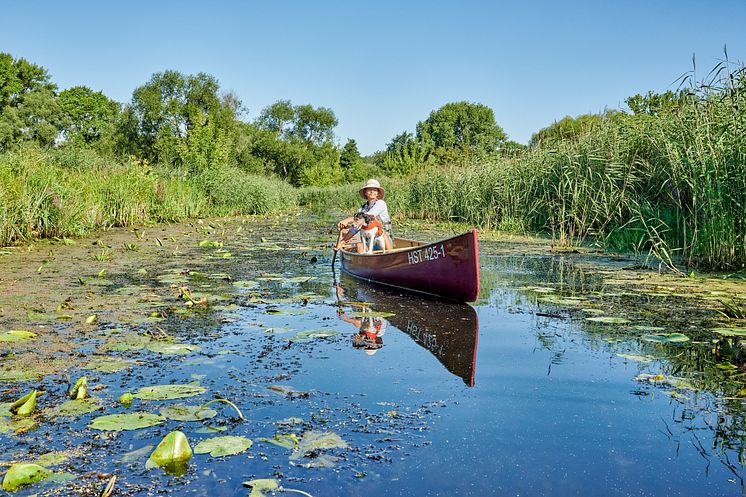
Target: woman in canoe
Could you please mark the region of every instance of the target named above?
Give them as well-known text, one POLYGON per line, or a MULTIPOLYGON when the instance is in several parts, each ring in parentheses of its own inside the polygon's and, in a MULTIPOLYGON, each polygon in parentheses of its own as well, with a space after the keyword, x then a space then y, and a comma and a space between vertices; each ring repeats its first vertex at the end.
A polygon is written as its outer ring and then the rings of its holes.
MULTIPOLYGON (((385 231, 384 238, 385 251, 393 249, 391 227, 391 220, 386 203, 383 199, 385 195, 385 191, 380 185, 379 181, 375 179, 369 179, 366 183, 359 191, 360 196, 366 200, 366 203, 361 206, 357 212, 364 213, 374 217, 382 224, 385 231)), ((356 228, 352 227, 354 216, 349 216, 338 223, 338 229, 349 229, 348 236, 351 232, 354 236, 356 228)), ((349 241, 353 236, 346 237, 349 241)), ((355 239, 350 241, 355 244, 355 239)), ((336 246, 337 250, 342 246, 336 246)))

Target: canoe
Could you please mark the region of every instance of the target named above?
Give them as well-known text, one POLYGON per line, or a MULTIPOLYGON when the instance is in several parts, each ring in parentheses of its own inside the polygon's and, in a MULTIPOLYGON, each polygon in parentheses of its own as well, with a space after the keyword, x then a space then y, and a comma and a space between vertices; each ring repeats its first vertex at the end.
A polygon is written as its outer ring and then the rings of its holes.
POLYGON ((360 253, 340 249, 340 256, 343 271, 357 278, 407 290, 428 294, 459 302, 471 302, 477 299, 479 292, 479 274, 477 230, 472 230, 457 236, 429 243, 395 237, 395 249, 386 252, 360 253))
MULTIPOLYGON (((383 286, 367 284, 345 274, 339 282, 344 291, 344 297, 348 301, 369 303, 373 311, 391 314, 385 318, 392 326, 410 337, 413 341, 433 355, 449 372, 461 378, 467 386, 472 387, 475 383, 476 356, 478 341, 478 320, 476 312, 472 306, 463 303, 449 302, 409 292, 403 292, 383 286)), ((390 327, 383 339, 385 355, 391 331, 390 327)))

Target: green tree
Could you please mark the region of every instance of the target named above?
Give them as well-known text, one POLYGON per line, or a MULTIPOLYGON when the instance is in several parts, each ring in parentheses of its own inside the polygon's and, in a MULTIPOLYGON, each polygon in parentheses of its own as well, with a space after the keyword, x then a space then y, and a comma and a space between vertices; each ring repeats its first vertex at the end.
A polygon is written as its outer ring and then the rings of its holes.
POLYGON ((557 121, 533 134, 529 142, 529 147, 542 147, 553 146, 562 142, 572 142, 576 141, 581 137, 588 134, 594 129, 601 125, 605 118, 610 117, 611 113, 602 114, 585 114, 575 117, 567 116, 557 121))
POLYGON ((637 94, 626 99, 625 102, 634 114, 643 114, 658 115, 662 113, 675 111, 683 105, 686 98, 686 92, 682 91, 674 92, 669 90, 663 93, 656 93, 652 91, 648 91, 646 95, 637 94))
POLYGON ((44 146, 52 146, 60 131, 62 123, 62 113, 55 92, 57 86, 50 82, 50 76, 44 68, 22 59, 15 59, 9 54, 0 52, 0 150, 6 150, 16 146, 23 141, 32 141, 44 146))
POLYGON ((348 139, 341 152, 339 161, 341 169, 346 170, 351 169, 361 164, 362 164, 362 159, 357 147, 356 141, 353 139, 348 139))
POLYGON ((292 104, 289 100, 280 100, 265 108, 256 121, 257 126, 261 129, 274 132, 277 136, 285 136, 289 129, 295 119, 295 110, 292 104))
POLYGON ((134 91, 132 102, 123 123, 122 135, 130 137, 132 143, 144 157, 165 164, 187 167, 194 170, 234 161, 235 156, 235 144, 238 134, 237 114, 240 104, 234 96, 221 99, 217 79, 204 73, 193 75, 184 75, 174 70, 153 74, 149 82, 134 91), (135 130, 130 129, 135 124, 135 130))
POLYGON ((507 136, 500 126, 496 125, 493 110, 482 104, 466 102, 447 103, 439 109, 430 113, 429 117, 424 121, 417 124, 417 137, 420 144, 429 139, 435 148, 460 150, 468 154, 482 155, 496 152, 501 144, 506 140, 507 136))
POLYGON ((433 161, 431 154, 433 146, 427 135, 418 140, 413 134, 406 131, 396 136, 387 144, 386 152, 383 159, 383 168, 386 173, 393 176, 406 176, 420 171, 430 165, 433 161))
POLYGON ((63 132, 66 140, 76 145, 89 146, 98 146, 99 149, 104 148, 102 142, 106 143, 106 147, 111 148, 115 126, 121 105, 105 96, 102 92, 96 92, 84 86, 78 86, 62 91, 59 96, 59 101, 64 117, 64 125, 63 132))

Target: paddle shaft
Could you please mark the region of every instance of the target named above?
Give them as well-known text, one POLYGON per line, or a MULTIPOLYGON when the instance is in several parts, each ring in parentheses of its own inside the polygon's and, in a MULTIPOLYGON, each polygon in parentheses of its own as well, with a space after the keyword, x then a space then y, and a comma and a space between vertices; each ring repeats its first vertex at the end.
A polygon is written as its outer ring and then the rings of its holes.
POLYGON ((339 231, 338 237, 333 249, 333 256, 331 264, 333 268, 336 260, 336 258, 338 249, 337 248, 342 238, 343 234, 341 228, 339 231))

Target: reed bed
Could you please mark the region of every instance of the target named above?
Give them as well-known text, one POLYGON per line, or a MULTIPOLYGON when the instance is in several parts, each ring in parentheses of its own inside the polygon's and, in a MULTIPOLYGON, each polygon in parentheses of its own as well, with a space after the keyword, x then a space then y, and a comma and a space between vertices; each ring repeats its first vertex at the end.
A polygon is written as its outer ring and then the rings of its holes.
POLYGON ((177 171, 152 168, 145 162, 135 160, 121 161, 99 157, 86 151, 64 150, 46 151, 27 146, 17 152, 0 155, 0 245, 45 238, 81 236, 93 230, 114 227, 178 221, 188 218, 235 214, 260 214, 289 208, 297 204, 297 195, 294 189, 282 181, 250 175, 228 167, 209 170, 195 177, 181 174, 177 171))

